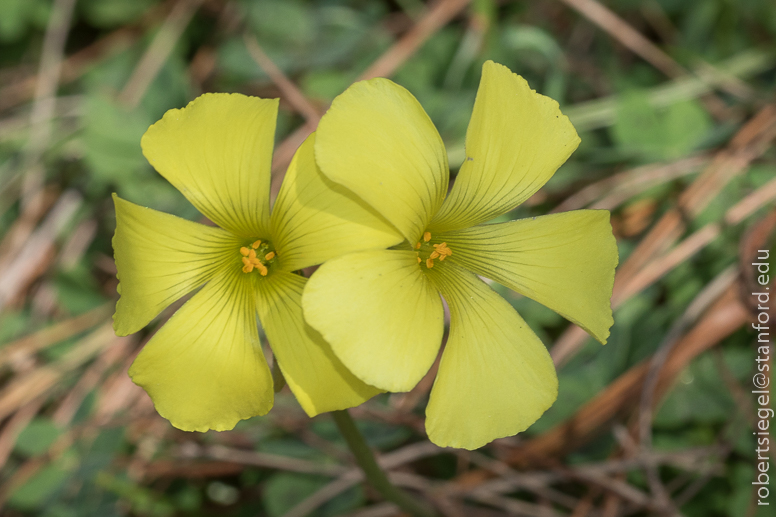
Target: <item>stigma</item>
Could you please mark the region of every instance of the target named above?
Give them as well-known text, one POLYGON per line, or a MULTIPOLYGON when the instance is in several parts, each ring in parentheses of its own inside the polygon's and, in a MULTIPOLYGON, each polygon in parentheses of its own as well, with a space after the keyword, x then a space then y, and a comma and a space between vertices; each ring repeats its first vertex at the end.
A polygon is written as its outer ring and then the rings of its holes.
POLYGON ((242 273, 252 273, 255 269, 262 276, 267 276, 269 271, 268 268, 269 264, 277 257, 277 253, 271 249, 270 243, 260 240, 256 240, 248 246, 244 246, 239 249, 243 266, 242 273))

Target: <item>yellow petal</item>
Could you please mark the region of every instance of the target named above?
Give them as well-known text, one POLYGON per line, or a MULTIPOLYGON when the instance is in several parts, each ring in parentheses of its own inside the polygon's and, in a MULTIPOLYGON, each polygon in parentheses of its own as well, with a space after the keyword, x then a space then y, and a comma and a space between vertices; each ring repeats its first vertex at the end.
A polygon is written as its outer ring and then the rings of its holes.
POLYGON ((120 295, 114 318, 114 327, 117 335, 128 335, 141 329, 169 305, 203 284, 227 263, 230 252, 237 252, 238 244, 234 237, 224 230, 199 224, 147 208, 142 207, 121 199, 113 194, 116 213, 116 230, 113 241, 120 295))
POLYGON ((204 94, 182 109, 169 110, 162 119, 149 128, 141 140, 143 153, 155 169, 187 197, 197 209, 221 227, 243 237, 254 237, 265 233, 268 228, 270 172, 278 103, 277 99, 268 100, 236 94, 204 94))
POLYGON ((545 347, 512 306, 471 273, 447 264, 444 272, 432 276, 448 303, 451 315, 450 332, 426 411, 426 428, 430 440, 435 444, 472 450, 480 447, 497 438, 511 436, 528 428, 551 406, 557 396, 557 379, 553 363, 545 347))
POLYGON ((432 229, 447 230, 464 228, 490 220, 514 208, 538 191, 577 148, 580 140, 568 118, 561 113, 557 102, 532 90, 524 79, 501 65, 488 61, 483 66, 482 76, 466 138, 466 158, 457 176, 450 194, 431 224, 432 229))
POLYGON ((580 210, 496 224, 484 225, 457 231, 438 234, 438 238, 445 240, 453 253, 449 259, 480 275, 496 281, 554 310, 581 327, 602 343, 606 343, 613 320, 610 302, 614 279, 614 271, 618 261, 618 252, 609 221, 609 212, 604 210, 580 210))
POLYGON ((314 265, 343 254, 367 249, 384 248, 397 244, 403 240, 401 234, 372 208, 344 187, 331 181, 322 174, 315 163, 314 149, 315 137, 314 133, 300 146, 289 167, 272 211, 271 217, 276 248, 284 271, 291 271, 314 265))
POLYGON ((288 385, 307 414, 312 417, 320 413, 357 406, 377 394, 379 390, 360 381, 338 360, 320 334, 304 322, 301 302, 303 289, 307 279, 295 274, 280 272, 269 276, 263 281, 257 283, 258 291, 257 309, 274 354, 288 385))
POLYGON ((256 322, 255 302, 250 283, 242 273, 229 271, 220 275, 209 282, 164 325, 143 349, 130 368, 129 373, 133 381, 147 391, 160 415, 169 420, 173 426, 186 431, 229 430, 240 420, 267 413, 273 405, 273 380, 261 349, 256 322))
POLYGON ((305 318, 330 344, 337 357, 359 378, 368 384, 388 391, 398 392, 411 390, 428 370, 435 359, 439 349, 443 332, 443 307, 438 293, 421 271, 414 252, 393 250, 381 250, 354 253, 328 261, 312 275, 305 288, 303 302, 305 318))
POLYGON ((379 78, 356 83, 335 99, 331 107, 320 121, 315 147, 316 158, 323 173, 330 179, 348 188, 373 207, 390 222, 411 242, 415 242, 441 204, 447 191, 449 173, 446 154, 442 140, 430 119, 418 102, 407 90, 386 79, 379 78))

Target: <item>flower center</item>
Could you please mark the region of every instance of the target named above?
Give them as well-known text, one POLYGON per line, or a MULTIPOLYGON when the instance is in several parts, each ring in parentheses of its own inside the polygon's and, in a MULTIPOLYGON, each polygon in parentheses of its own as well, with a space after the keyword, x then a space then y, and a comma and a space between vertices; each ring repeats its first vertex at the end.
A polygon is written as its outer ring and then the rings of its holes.
POLYGON ((257 270, 261 276, 267 276, 268 272, 268 268, 276 259, 277 255, 272 246, 268 241, 257 240, 249 245, 241 247, 239 251, 242 256, 242 261, 243 265, 242 270, 245 273, 250 273, 257 270))
POLYGON ((451 256, 454 252, 448 247, 446 242, 436 243, 431 243, 432 236, 430 232, 427 231, 423 233, 422 241, 416 243, 415 247, 418 263, 425 263, 426 267, 429 269, 434 267, 434 260, 444 261, 446 257, 451 256))

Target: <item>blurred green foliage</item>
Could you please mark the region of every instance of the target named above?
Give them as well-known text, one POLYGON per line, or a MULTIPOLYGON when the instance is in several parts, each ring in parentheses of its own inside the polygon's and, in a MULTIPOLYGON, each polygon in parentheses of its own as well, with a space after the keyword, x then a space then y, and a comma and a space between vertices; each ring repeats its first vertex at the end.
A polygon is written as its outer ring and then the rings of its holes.
MULTIPOLYGON (((68 56, 93 46, 102 52, 60 87, 61 105, 75 105, 54 118, 50 143, 44 157, 48 182, 60 189, 74 188, 85 197, 76 221, 96 220, 98 231, 75 265, 56 268, 43 279, 55 294, 55 308, 42 312, 43 303, 25 303, 0 314, 0 343, 7 343, 54 320, 83 313, 115 297, 113 278, 96 264, 112 255, 110 241, 114 224, 109 194, 114 191, 132 201, 194 220, 199 217, 195 209, 148 165, 138 145, 143 132, 169 109, 179 108, 204 91, 232 91, 271 98, 280 93, 247 51, 242 33, 254 35, 269 57, 322 110, 423 14, 422 1, 356 0, 210 0, 196 14, 138 104, 129 108, 118 99, 174 2, 158 0, 78 0, 66 49, 68 56), (104 38, 126 29, 126 42, 111 49, 104 38)), ((462 160, 465 133, 484 59, 499 61, 525 77, 536 90, 557 99, 564 109, 600 98, 613 98, 615 115, 602 127, 581 130, 582 145, 543 190, 536 202, 523 205, 503 219, 541 215, 586 185, 637 165, 673 160, 724 144, 743 119, 715 120, 699 99, 683 99, 656 110, 647 97, 668 79, 560 3, 474 1, 466 14, 434 33, 391 77, 418 97, 444 138, 454 173, 462 160)), ((67 452, 50 461, 9 495, 9 515, 55 517, 213 515, 278 517, 327 483, 329 478, 249 467, 241 474, 208 481, 187 478, 147 482, 128 475, 127 463, 138 447, 119 425, 75 439, 67 452)), ((717 357, 706 353, 688 367, 655 416, 654 443, 657 450, 670 451, 725 441, 733 450, 720 471, 681 509, 686 516, 768 515, 749 513, 755 450, 750 424, 721 378, 731 378, 746 387, 755 363, 751 335, 740 331, 724 341, 717 357)), ((725 231, 718 240, 616 311, 612 336, 605 348, 591 341, 560 373, 559 401, 524 435, 533 437, 564 421, 625 371, 654 354, 672 324, 715 275, 738 260, 738 244, 742 232, 763 210, 742 226, 725 231)), ((658 44, 690 70, 701 62, 715 64, 753 49, 773 51, 776 34, 776 8, 772 0, 615 0, 605 3, 658 44)), ((16 83, 36 70, 53 0, 0 0, 0 88, 16 83)), ((5 234, 20 214, 20 205, 14 195, 29 133, 29 97, 0 112, 0 234, 5 234)), ((89 419, 100 389, 94 388, 76 415, 73 427, 61 428, 48 416, 37 416, 21 432, 1 476, 7 481, 27 461, 44 458, 57 442, 89 419)), ((240 424, 234 433, 250 438, 256 451, 323 463, 335 461, 330 452, 263 418, 240 424)), ((693 230, 720 219, 729 207, 776 176, 776 159, 772 151, 724 190, 691 224, 693 230)), ((547 345, 567 327, 560 315, 496 285, 547 345)), ((371 445, 385 452, 423 438, 408 426, 364 419, 358 422, 371 445)), ((622 220, 630 203, 647 200, 654 209, 650 221, 674 205, 677 194, 694 178, 691 174, 648 189, 614 211, 615 220, 622 220)), ((772 65, 744 79, 756 98, 744 100, 724 91, 716 95, 727 104, 749 114, 761 100, 773 101, 776 79, 772 65)), ((322 517, 345 515, 371 498, 359 485, 335 497, 313 514, 322 517)), ((578 450, 569 462, 604 461, 616 445, 609 435, 578 450)), ((346 449, 326 415, 313 419, 308 428, 316 439, 341 452, 346 449)), ((459 465, 445 455, 420 463, 423 473, 442 480, 455 477, 459 465)), ((283 103, 276 136, 279 143, 304 121, 283 103)), ((71 338, 39 355, 39 361, 57 361, 77 342, 71 338)), ((638 232, 620 236, 621 264, 641 237, 638 232)), ((167 440, 217 442, 214 433, 189 437, 173 432, 167 440)), ((372 403, 389 412, 391 398, 383 394, 372 403)), ((175 444, 164 442, 157 457, 168 458, 175 444)), ((78 381, 74 373, 58 389, 62 394, 78 381)), ((647 490, 645 481, 633 475, 628 481, 647 490)), ((277 405, 297 406, 280 394, 277 405)))

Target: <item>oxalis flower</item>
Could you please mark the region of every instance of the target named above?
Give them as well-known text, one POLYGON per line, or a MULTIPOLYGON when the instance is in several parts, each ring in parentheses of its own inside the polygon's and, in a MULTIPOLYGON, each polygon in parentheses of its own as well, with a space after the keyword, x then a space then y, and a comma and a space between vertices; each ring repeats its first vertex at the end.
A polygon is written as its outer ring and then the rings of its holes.
POLYGON ((348 369, 368 384, 393 392, 409 391, 428 371, 438 354, 443 334, 443 309, 440 292, 450 307, 450 332, 426 410, 426 430, 431 441, 439 445, 475 449, 496 438, 513 435, 528 428, 557 398, 557 375, 547 349, 513 308, 476 275, 487 277, 553 309, 604 343, 613 322, 610 304, 614 273, 618 258, 607 211, 582 210, 495 224, 482 224, 516 207, 541 188, 576 148, 580 140, 568 118, 562 115, 556 102, 531 90, 526 81, 499 64, 486 62, 466 138, 466 158, 448 195, 448 158, 438 132, 416 99, 405 89, 384 78, 357 83, 340 95, 320 122, 315 149, 317 163, 327 177, 357 194, 393 224, 405 243, 390 249, 361 251, 328 261, 313 275, 305 289, 303 303, 306 320, 321 333, 348 369))
POLYGON ((273 378, 261 349, 257 323, 257 315, 272 347, 274 357, 297 400, 309 415, 358 405, 380 391, 355 378, 332 353, 328 344, 302 320, 301 296, 306 279, 292 272, 346 252, 393 245, 400 240, 387 222, 349 192, 322 176, 314 163, 313 135, 299 148, 290 166, 270 215, 269 197, 271 161, 278 102, 235 94, 205 94, 179 110, 169 111, 143 135, 142 149, 149 162, 201 212, 220 227, 202 225, 130 203, 114 195, 117 225, 113 242, 120 286, 114 324, 117 335, 126 335, 140 330, 171 303, 198 289, 145 346, 128 371, 133 381, 149 393, 158 412, 180 430, 231 430, 239 420, 267 413, 273 404, 273 378))

